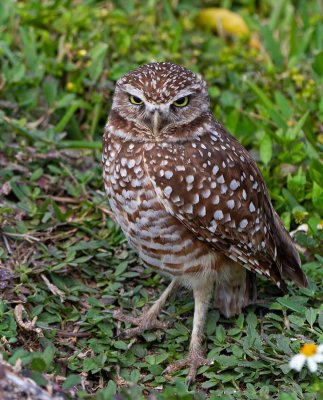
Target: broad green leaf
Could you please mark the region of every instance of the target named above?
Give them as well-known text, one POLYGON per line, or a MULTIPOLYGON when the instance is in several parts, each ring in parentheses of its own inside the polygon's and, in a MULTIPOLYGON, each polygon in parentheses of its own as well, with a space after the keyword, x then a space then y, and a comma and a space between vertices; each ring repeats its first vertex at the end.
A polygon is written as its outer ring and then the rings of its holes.
POLYGON ((64 115, 55 127, 54 130, 56 132, 62 132, 78 108, 87 108, 88 106, 89 105, 85 102, 81 100, 77 100, 79 101, 75 101, 67 110, 64 115))
POLYGON ((117 388, 116 384, 113 380, 109 380, 107 385, 108 386, 103 389, 98 391, 96 396, 96 400, 109 400, 115 398, 115 396, 117 392, 117 388))
POLYGON ((271 137, 267 134, 265 134, 260 143, 260 156, 261 160, 264 164, 268 164, 270 161, 272 157, 272 141, 271 137))
POLYGON ((297 174, 297 175, 292 176, 288 175, 287 181, 287 185, 288 189, 292 194, 299 202, 303 200, 305 195, 306 176, 302 169, 300 168, 297 174))
POLYGON ((50 107, 54 107, 53 106, 57 98, 58 86, 58 81, 52 78, 52 77, 48 77, 44 79, 43 88, 45 98, 47 102, 50 107))
POLYGON ((280 335, 278 335, 276 341, 277 339, 277 347, 286 354, 291 354, 292 352, 290 348, 290 339, 282 334, 280 335))
POLYGON ((43 169, 41 168, 39 168, 35 170, 32 174, 30 178, 31 181, 37 181, 43 174, 43 169))
POLYGON ((292 117, 293 111, 287 99, 283 94, 283 93, 276 91, 275 94, 275 100, 278 106, 280 111, 287 120, 292 117))
POLYGON ((295 397, 291 394, 285 393, 281 393, 279 396, 279 400, 295 400, 295 397))
POLYGON ((279 69, 283 66, 284 60, 280 47, 280 43, 274 38, 272 30, 267 26, 262 26, 261 31, 266 49, 276 67, 279 69))
POLYGON ((305 315, 306 319, 311 327, 312 329, 315 322, 318 314, 318 310, 312 308, 308 308, 310 309, 307 309, 305 315))
POLYGON ((277 28, 277 24, 278 25, 285 8, 287 4, 287 0, 278 0, 273 3, 273 5, 272 10, 269 21, 269 25, 268 25, 271 31, 273 31, 277 28))
POLYGON ((282 297, 277 299, 277 302, 286 308, 299 313, 303 313, 305 311, 305 307, 297 302, 291 298, 286 297, 282 297))
POLYGON ((282 191, 283 194, 289 204, 290 208, 292 209, 296 207, 299 207, 299 204, 295 198, 290 192, 290 191, 284 188, 282 191))
POLYGON ((8 0, 4 1, 1 1, 0 4, 0 25, 2 25, 6 24, 11 17, 17 12, 16 3, 12 0, 8 0))
POLYGON ((252 326, 254 328, 256 328, 258 324, 258 320, 256 315, 252 312, 248 312, 246 319, 246 321, 247 325, 252 326))
POLYGON ((91 57, 91 63, 88 69, 90 77, 93 81, 97 80, 103 71, 104 61, 107 53, 108 47, 107 43, 99 42, 93 48, 90 53, 91 57))
POLYGON ((81 379, 80 375, 72 374, 70 375, 69 375, 65 381, 62 386, 63 389, 69 389, 80 384, 81 383, 81 379))
POLYGON ((313 204, 315 207, 319 209, 323 209, 323 188, 315 182, 313 184, 312 194, 312 198, 313 204))
POLYGON ((219 342, 222 343, 224 342, 226 335, 225 329, 224 329, 223 325, 218 325, 216 329, 216 337, 219 342))
POLYGON ((128 263, 129 262, 125 261, 121 263, 120 263, 115 270, 114 275, 117 276, 121 275, 127 268, 128 267, 128 263))
POLYGON ((306 111, 305 113, 300 119, 294 127, 289 129, 287 133, 288 136, 290 140, 292 140, 296 139, 300 132, 309 114, 309 111, 306 111))
POLYGON ((34 370, 33 369, 30 373, 30 378, 39 385, 45 387, 48 383, 44 376, 41 372, 34 370))
POLYGON ((314 59, 314 61, 312 65, 313 70, 318 74, 318 75, 323 76, 323 51, 322 51, 316 55, 314 59))
POLYGON ((285 119, 281 116, 279 112, 279 108, 272 102, 265 92, 252 82, 248 81, 248 84, 254 93, 258 96, 261 101, 265 106, 266 107, 271 118, 277 125, 279 127, 283 129, 285 129, 287 126, 285 119))
POLYGON ((31 364, 31 368, 36 371, 41 372, 45 372, 47 367, 46 363, 43 358, 39 357, 34 357, 32 360, 31 364))
POLYGON ((310 175, 312 180, 319 184, 323 182, 323 164, 318 160, 311 160, 311 162, 309 168, 310 175))

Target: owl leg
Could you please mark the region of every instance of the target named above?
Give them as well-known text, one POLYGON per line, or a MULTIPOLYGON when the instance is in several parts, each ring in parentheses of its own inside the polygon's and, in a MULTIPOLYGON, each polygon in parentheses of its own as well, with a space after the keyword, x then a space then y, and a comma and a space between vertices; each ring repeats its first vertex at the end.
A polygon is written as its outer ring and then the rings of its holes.
POLYGON ((114 318, 121 321, 130 323, 137 326, 135 328, 127 329, 118 336, 124 338, 129 338, 141 335, 145 331, 151 329, 167 329, 168 323, 159 321, 157 318, 161 311, 167 299, 175 292, 178 287, 178 283, 175 278, 172 281, 156 302, 145 312, 139 317, 135 317, 123 314, 121 310, 116 310, 113 315, 114 318))
POLYGON ((188 355, 185 359, 176 361, 171 364, 165 369, 164 373, 169 374, 173 373, 185 367, 189 367, 189 371, 186 382, 189 387, 195 380, 198 368, 203 365, 207 365, 211 362, 204 357, 204 351, 202 346, 202 342, 204 326, 210 299, 213 289, 213 280, 208 281, 203 286, 199 286, 193 289, 195 304, 193 324, 193 328, 191 338, 188 355))

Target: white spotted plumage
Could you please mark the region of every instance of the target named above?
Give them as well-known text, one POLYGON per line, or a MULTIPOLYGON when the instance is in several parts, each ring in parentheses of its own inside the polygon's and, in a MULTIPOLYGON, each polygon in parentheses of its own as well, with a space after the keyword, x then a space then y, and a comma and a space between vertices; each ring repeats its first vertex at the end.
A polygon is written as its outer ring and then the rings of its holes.
MULTIPOLYGON (((306 284, 306 279, 299 268, 300 262, 292 242, 273 208, 261 174, 248 152, 213 117, 210 110, 206 83, 201 77, 182 67, 168 63, 151 63, 127 74, 117 82, 112 109, 105 131, 103 160, 105 185, 113 212, 131 244, 138 252, 144 263, 172 276, 181 277, 182 281, 198 284, 200 277, 209 274, 212 280, 230 293, 247 279, 243 268, 266 275, 284 289, 284 278, 290 278, 301 284, 306 284), (190 98, 186 107, 174 107, 174 101, 186 96, 190 98), (143 106, 130 105, 129 94, 138 97, 143 101, 143 106), (282 249, 288 250, 284 257, 282 249)), ((249 295, 245 293, 243 299, 237 298, 231 306, 224 301, 220 302, 227 315, 241 309, 249 295)))

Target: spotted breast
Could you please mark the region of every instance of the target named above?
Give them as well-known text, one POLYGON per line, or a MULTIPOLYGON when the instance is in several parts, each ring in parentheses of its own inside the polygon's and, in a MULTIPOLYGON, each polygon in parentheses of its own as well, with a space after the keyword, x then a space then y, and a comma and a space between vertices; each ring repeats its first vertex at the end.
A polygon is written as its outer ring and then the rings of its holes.
MULTIPOLYGON (((152 168, 154 163, 148 162, 149 154, 154 148, 154 144, 131 141, 124 141, 107 131, 104 137, 104 151, 103 155, 105 188, 110 199, 110 205, 131 246, 138 252, 140 257, 147 266, 173 276, 182 276, 189 282, 188 274, 199 273, 202 267, 204 274, 211 270, 216 268, 217 262, 225 257, 221 254, 210 250, 209 246, 205 243, 196 239, 193 234, 168 211, 157 196, 153 183, 146 168, 152 168)), ((161 166, 166 165, 168 161, 169 155, 165 154, 166 158, 159 161, 161 166)), ((165 179, 170 179, 174 172, 166 170, 165 179)), ((161 156, 157 147, 156 152, 161 156)))

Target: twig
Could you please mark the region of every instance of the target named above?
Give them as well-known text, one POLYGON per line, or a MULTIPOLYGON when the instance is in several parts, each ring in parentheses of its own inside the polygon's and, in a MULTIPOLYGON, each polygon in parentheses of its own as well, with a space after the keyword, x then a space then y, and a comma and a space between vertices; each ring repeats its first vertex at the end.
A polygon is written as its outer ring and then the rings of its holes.
POLYGON ((45 198, 49 198, 55 201, 65 203, 78 204, 80 203, 82 199, 78 198, 77 200, 72 198, 67 197, 53 196, 48 196, 45 198))
POLYGON ((27 316, 27 313, 22 304, 19 304, 15 307, 14 312, 15 318, 17 323, 19 327, 27 331, 35 332, 38 336, 38 337, 42 337, 44 336, 41 328, 37 328, 36 329, 35 324, 37 320, 37 316, 32 319, 34 320, 31 321, 27 319, 25 323, 25 321, 23 321, 23 314, 24 312, 27 316))
POLYGON ((57 295, 58 295, 62 303, 65 301, 65 293, 49 281, 45 275, 41 274, 41 277, 52 294, 57 295))
POLYGON ((83 338, 84 337, 88 337, 92 335, 92 333, 90 332, 71 332, 60 330, 57 331, 57 336, 64 337, 79 337, 83 338))
POLYGON ((115 369, 116 374, 114 378, 114 381, 118 388, 119 387, 128 387, 130 386, 130 382, 121 377, 120 372, 120 365, 118 364, 116 364, 115 369))
POLYGON ((7 240, 6 233, 5 235, 2 231, 2 237, 6 248, 9 255, 13 254, 12 253, 12 252, 8 239, 7 240))
POLYGON ((26 239, 26 240, 31 242, 35 241, 38 242, 42 239, 36 238, 28 234, 21 234, 9 232, 4 233, 8 236, 16 237, 20 237, 26 239))

